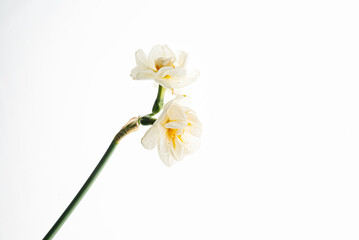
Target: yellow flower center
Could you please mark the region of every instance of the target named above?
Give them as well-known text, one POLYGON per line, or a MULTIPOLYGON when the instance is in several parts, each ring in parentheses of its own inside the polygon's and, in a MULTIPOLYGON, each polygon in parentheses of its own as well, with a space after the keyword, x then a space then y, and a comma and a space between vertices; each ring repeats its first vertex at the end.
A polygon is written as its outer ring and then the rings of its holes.
POLYGON ((176 136, 182 143, 183 141, 182 136, 184 132, 183 130, 182 134, 178 135, 176 134, 178 130, 178 129, 169 128, 167 131, 168 138, 169 137, 172 141, 172 142, 174 149, 176 148, 176 144, 175 142, 176 136))

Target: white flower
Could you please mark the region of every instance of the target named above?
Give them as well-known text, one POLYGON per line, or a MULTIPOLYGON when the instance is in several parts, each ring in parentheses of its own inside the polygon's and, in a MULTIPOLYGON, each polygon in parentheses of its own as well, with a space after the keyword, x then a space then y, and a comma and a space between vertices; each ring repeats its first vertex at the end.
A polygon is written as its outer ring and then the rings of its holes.
POLYGON ((166 166, 170 166, 183 159, 187 155, 197 150, 200 145, 200 138, 202 129, 201 124, 198 119, 195 112, 191 109, 182 105, 186 98, 183 96, 177 96, 176 98, 165 105, 162 113, 153 125, 146 133, 142 139, 142 145, 147 149, 152 149, 157 145, 159 156, 166 166))
POLYGON ((141 50, 136 51, 136 62, 137 66, 131 71, 131 77, 135 80, 139 80, 154 79, 158 83, 164 87, 171 90, 181 88, 186 86, 190 84, 196 80, 199 75, 199 71, 195 70, 187 71, 185 67, 187 59, 187 55, 184 51, 180 51, 177 59, 175 54, 171 51, 167 45, 157 45, 153 47, 148 56, 141 50))

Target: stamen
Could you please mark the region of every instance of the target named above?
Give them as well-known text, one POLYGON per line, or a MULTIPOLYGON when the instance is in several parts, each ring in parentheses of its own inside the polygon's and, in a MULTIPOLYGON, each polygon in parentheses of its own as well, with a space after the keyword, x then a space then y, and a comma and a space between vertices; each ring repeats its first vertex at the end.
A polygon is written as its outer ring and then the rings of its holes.
POLYGON ((183 141, 182 136, 184 132, 183 130, 182 134, 178 135, 176 134, 178 130, 178 129, 169 128, 167 131, 167 136, 171 139, 174 149, 176 149, 176 136, 183 144, 184 140, 183 141))

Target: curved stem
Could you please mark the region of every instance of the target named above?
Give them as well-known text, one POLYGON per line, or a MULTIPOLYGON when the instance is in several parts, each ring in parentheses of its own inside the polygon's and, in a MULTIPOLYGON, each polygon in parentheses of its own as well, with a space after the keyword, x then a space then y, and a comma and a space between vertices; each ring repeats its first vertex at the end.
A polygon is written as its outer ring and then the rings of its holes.
POLYGON ((162 108, 164 103, 164 97, 166 89, 160 85, 159 86, 157 96, 154 104, 152 110, 152 114, 149 114, 152 116, 156 114, 161 111, 162 108))
POLYGON ((121 139, 129 133, 137 130, 139 126, 138 123, 138 118, 132 118, 118 133, 113 140, 102 158, 87 180, 74 198, 56 222, 43 239, 45 240, 52 239, 68 218, 85 195, 105 165, 115 149, 121 139))

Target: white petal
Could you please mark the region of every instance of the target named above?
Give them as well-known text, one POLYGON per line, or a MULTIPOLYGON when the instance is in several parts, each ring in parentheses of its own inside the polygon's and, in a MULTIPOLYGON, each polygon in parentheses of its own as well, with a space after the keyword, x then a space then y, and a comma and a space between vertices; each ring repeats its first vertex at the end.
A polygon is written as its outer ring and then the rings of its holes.
POLYGON ((178 102, 178 100, 182 98, 182 96, 177 98, 170 100, 172 101, 167 102, 163 108, 163 113, 160 115, 167 114, 168 109, 173 105, 173 104, 178 102))
POLYGON ((202 126, 200 122, 199 121, 195 122, 192 121, 187 123, 189 124, 185 129, 186 133, 188 133, 194 136, 199 138, 200 136, 201 138, 202 130, 202 126))
POLYGON ((191 109, 187 108, 187 121, 188 125, 185 129, 185 132, 190 134, 194 136, 199 138, 201 136, 202 132, 202 125, 200 121, 198 119, 195 112, 191 109))
POLYGON ((187 53, 183 51, 179 51, 178 55, 178 59, 175 63, 176 67, 185 67, 187 62, 188 55, 187 53))
POLYGON ((168 79, 174 78, 181 79, 185 77, 186 77, 186 72, 185 68, 181 67, 176 68, 170 67, 162 67, 158 72, 159 76, 162 78, 170 78, 168 79))
POLYGON ((188 71, 186 76, 182 81, 182 87, 183 87, 187 86, 191 84, 195 81, 196 81, 200 74, 198 70, 194 69, 193 69, 189 71, 188 71))
MULTIPOLYGON (((184 108, 178 104, 177 103, 173 103, 169 109, 168 107, 167 113, 168 119, 169 117, 170 122, 175 121, 183 122, 187 123, 187 115, 184 108)), ((186 123, 184 126, 187 125, 186 123)))
POLYGON ((176 162, 172 157, 167 147, 166 140, 166 136, 162 136, 158 145, 158 153, 160 157, 160 158, 165 165, 169 167, 175 164, 176 162))
POLYGON ((164 106, 161 114, 157 119, 157 120, 161 126, 164 126, 169 120, 168 116, 167 115, 167 110, 172 106, 173 102, 173 100, 172 100, 165 104, 165 106, 164 106))
POLYGON ((173 59, 173 63, 175 61, 176 57, 176 56, 173 52, 168 46, 169 45, 163 45, 163 57, 165 58, 169 58, 173 59))
POLYGON ((161 45, 157 45, 153 47, 149 53, 147 60, 147 61, 148 66, 155 70, 155 63, 156 59, 162 57, 164 51, 162 46, 161 45))
POLYGON ((147 65, 147 57, 145 53, 141 49, 137 51, 136 51, 135 55, 137 67, 143 69, 148 69, 149 67, 147 65))
POLYGON ((189 125, 196 126, 201 126, 201 124, 196 114, 192 109, 188 108, 186 109, 187 117, 187 122, 191 124, 189 125))
POLYGON ((170 87, 175 89, 180 88, 182 88, 189 85, 195 81, 198 77, 199 75, 199 71, 193 70, 192 69, 189 73, 185 68, 181 67, 173 68, 169 68, 165 67, 167 68, 161 68, 158 74, 161 79, 160 82, 161 85, 165 85, 170 86, 170 87))
POLYGON ((156 78, 155 81, 163 87, 169 90, 173 89, 173 88, 169 83, 168 81, 164 79, 160 79, 156 78))
POLYGON ((144 148, 151 150, 152 149, 158 144, 160 137, 160 130, 158 124, 155 122, 152 127, 150 127, 141 140, 141 142, 144 148))
POLYGON ((183 159, 184 155, 185 148, 184 147, 182 142, 176 137, 172 140, 173 139, 169 136, 166 137, 166 142, 167 148, 169 151, 171 155, 174 159, 174 160, 179 161, 183 159))
POLYGON ((183 159, 185 155, 185 147, 183 142, 177 138, 175 140, 176 147, 174 148, 174 152, 172 153, 174 153, 173 157, 176 161, 180 161, 183 160, 183 159))
POLYGON ((176 121, 171 121, 165 124, 164 126, 165 128, 178 129, 184 129, 182 128, 186 127, 187 123, 185 120, 174 120, 176 121))
POLYGON ((173 66, 172 65, 175 60, 173 57, 167 58, 161 58, 163 57, 159 58, 155 61, 156 65, 164 67, 167 67, 165 66, 173 68, 173 66), (157 63, 158 61, 158 65, 157 63))
POLYGON ((200 138, 192 136, 192 135, 185 132, 185 134, 181 137, 183 141, 183 143, 185 150, 185 154, 190 154, 197 150, 200 146, 201 143, 200 138))
POLYGON ((157 78, 157 74, 152 70, 151 69, 147 70, 140 69, 136 67, 131 72, 131 77, 135 80, 144 80, 153 79, 157 78))
POLYGON ((180 88, 183 84, 182 85, 183 80, 186 76, 186 70, 183 68, 163 67, 157 72, 158 76, 155 80, 157 82, 164 87, 171 90, 171 89, 175 89, 180 88))
POLYGON ((192 135, 192 136, 199 137, 197 138, 201 137, 202 133, 202 129, 201 127, 193 126, 188 126, 185 128, 185 132, 192 135))
POLYGON ((179 69, 169 72, 167 72, 167 74, 162 76, 162 79, 157 82, 161 84, 161 85, 169 89, 178 89, 183 87, 187 84, 185 84, 186 71, 181 69, 179 69))

